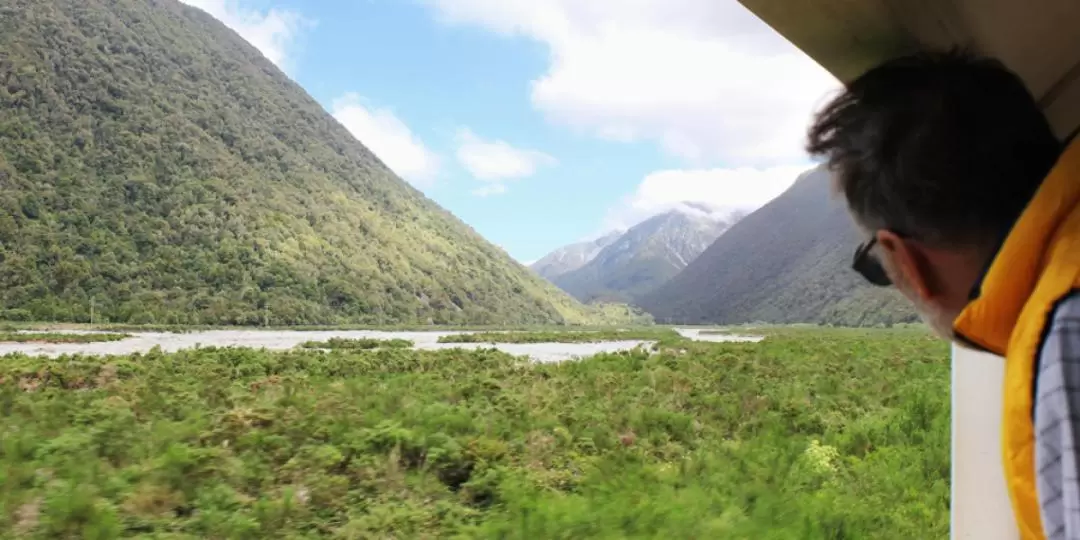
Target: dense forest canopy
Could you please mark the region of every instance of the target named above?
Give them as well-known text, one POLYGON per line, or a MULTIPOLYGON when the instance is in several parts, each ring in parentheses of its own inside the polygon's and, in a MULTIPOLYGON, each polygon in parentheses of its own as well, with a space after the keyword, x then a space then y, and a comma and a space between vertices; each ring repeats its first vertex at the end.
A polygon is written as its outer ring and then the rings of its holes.
POLYGON ((171 0, 7 0, 0 9, 0 319, 85 321, 93 307, 102 320, 142 323, 286 324, 365 323, 572 323, 597 321, 601 310, 583 306, 527 270, 400 179, 259 52, 209 15, 171 0))

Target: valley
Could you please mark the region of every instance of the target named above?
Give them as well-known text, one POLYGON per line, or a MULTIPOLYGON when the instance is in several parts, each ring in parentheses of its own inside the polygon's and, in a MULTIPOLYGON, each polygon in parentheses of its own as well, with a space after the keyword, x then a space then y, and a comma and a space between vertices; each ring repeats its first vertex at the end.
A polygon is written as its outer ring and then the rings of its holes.
POLYGON ((859 240, 849 216, 830 190, 828 174, 819 169, 809 169, 786 191, 755 212, 719 215, 715 212, 674 211, 651 218, 624 232, 614 232, 594 242, 570 245, 531 265, 534 271, 582 301, 605 300, 631 303, 664 324, 812 323, 843 326, 872 326, 916 322, 917 315, 894 290, 879 290, 863 282, 850 268, 850 259, 859 240), (561 267, 552 267, 552 261, 564 261, 561 267))
MULTIPOLYGON (((653 152, 622 119, 598 131, 556 125, 561 115, 506 110, 573 94, 555 77, 489 82, 545 58, 578 59, 592 56, 524 53, 453 27, 468 9, 416 22, 427 34, 395 26, 445 3, 302 3, 334 11, 317 25, 287 7, 235 2, 156 0, 6 0, 0 11, 0 538, 939 538, 948 535, 950 486, 948 346, 929 334, 895 292, 866 287, 848 267, 857 238, 823 171, 810 168, 766 204, 716 204, 717 196, 655 201, 641 195, 648 180, 696 177, 710 169, 654 176, 648 171, 687 164, 653 152), (619 196, 634 223, 555 250, 527 267, 520 262, 582 233, 619 196), (302 34, 313 51, 301 70, 283 50, 302 34), (381 95, 417 102, 406 112, 359 95, 381 95), (413 78, 399 87, 379 85, 403 74, 413 78), (636 192, 620 174, 643 175, 636 192)), ((551 15, 506 26, 525 33, 571 17, 552 2, 551 15)), ((701 148, 667 132, 658 147, 696 155, 701 148)), ((527 3, 482 12, 506 16, 527 3)), ((618 106, 608 94, 591 105, 618 106)))
POLYGON ((594 241, 575 244, 560 249, 531 265, 532 269, 582 302, 602 301, 632 303, 679 273, 726 230, 743 217, 743 212, 731 211, 726 212, 700 203, 684 203, 672 210, 649 218, 625 231, 611 233, 594 241))

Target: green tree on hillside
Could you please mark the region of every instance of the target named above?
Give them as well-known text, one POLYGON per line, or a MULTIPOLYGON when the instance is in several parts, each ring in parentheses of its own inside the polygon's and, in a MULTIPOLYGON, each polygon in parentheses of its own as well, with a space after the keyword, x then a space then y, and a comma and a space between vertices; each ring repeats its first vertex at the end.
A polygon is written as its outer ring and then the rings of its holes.
POLYGON ((301 89, 236 34, 206 14, 172 0, 11 0, 0 6, 0 268, 0 318, 87 321, 92 297, 102 320, 139 323, 290 324, 341 323, 573 323, 597 320, 598 312, 581 305, 531 273, 396 176, 301 89))

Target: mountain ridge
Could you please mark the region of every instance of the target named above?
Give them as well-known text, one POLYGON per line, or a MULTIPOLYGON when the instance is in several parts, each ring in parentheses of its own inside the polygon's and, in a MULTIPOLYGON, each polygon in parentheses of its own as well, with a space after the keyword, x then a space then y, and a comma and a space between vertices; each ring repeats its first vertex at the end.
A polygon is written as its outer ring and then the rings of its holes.
POLYGON ((0 103, 7 113, 0 123, 0 318, 85 322, 92 303, 100 320, 135 323, 296 324, 367 323, 561 324, 593 321, 596 314, 532 273, 397 176, 302 89, 246 41, 205 12, 172 0, 13 0, 0 9, 0 103))
POLYGON ((731 227, 674 278, 640 298, 637 305, 654 316, 658 323, 694 324, 787 323, 816 323, 858 326, 917 321, 917 317, 910 305, 894 290, 877 288, 868 284, 850 268, 851 257, 860 239, 844 205, 831 194, 829 174, 820 166, 802 174, 788 190, 731 227))
POLYGON ((561 275, 577 269, 591 261, 602 249, 622 235, 625 231, 612 231, 592 240, 578 242, 557 248, 540 259, 528 265, 533 270, 545 279, 552 280, 561 275))
POLYGON ((650 217, 618 234, 610 234, 602 238, 604 244, 586 263, 548 279, 581 301, 588 302, 597 300, 623 302, 629 302, 674 276, 700 253, 739 217, 737 213, 723 213, 708 205, 696 203, 683 203, 667 211, 650 217))

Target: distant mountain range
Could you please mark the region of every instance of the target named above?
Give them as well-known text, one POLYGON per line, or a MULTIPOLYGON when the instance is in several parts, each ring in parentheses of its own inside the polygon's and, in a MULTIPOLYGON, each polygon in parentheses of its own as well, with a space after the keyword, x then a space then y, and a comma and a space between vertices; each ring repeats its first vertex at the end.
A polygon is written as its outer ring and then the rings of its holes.
POLYGON ((613 232, 593 241, 578 243, 560 248, 531 265, 532 269, 583 302, 601 301, 632 302, 675 276, 709 246, 718 237, 743 215, 738 212, 727 212, 699 203, 686 202, 667 212, 652 217, 623 232, 613 232))
POLYGON ((832 195, 828 173, 819 167, 802 174, 791 188, 769 203, 736 223, 675 277, 634 300, 659 322, 732 324, 758 321, 776 323, 815 322, 842 325, 869 325, 917 321, 917 315, 895 290, 871 287, 850 268, 851 257, 860 239, 843 204, 832 195))
POLYGON ((619 238, 626 231, 614 231, 594 240, 586 241, 568 245, 555 250, 528 266, 542 277, 549 280, 553 280, 558 277, 567 273, 578 269, 592 261, 600 252, 604 248, 619 238))

